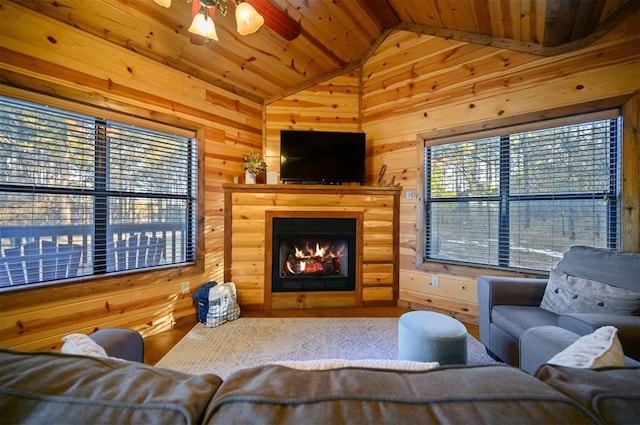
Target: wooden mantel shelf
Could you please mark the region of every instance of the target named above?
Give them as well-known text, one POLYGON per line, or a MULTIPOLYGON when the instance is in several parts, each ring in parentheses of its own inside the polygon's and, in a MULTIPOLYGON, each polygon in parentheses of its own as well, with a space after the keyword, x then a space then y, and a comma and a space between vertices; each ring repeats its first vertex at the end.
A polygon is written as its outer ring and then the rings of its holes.
POLYGON ((311 185, 289 184, 242 184, 224 183, 222 186, 225 192, 242 192, 265 193, 305 193, 328 194, 372 194, 376 195, 383 194, 399 194, 403 189, 399 186, 369 186, 347 185, 311 185))
POLYGON ((225 199, 225 223, 224 280, 236 283, 239 302, 244 309, 273 309, 384 306, 397 306, 399 274, 399 216, 401 187, 391 186, 260 184, 223 184, 225 199), (357 271, 358 280, 356 291, 272 293, 270 288, 265 287, 271 283, 269 262, 271 246, 264 246, 267 239, 269 216, 284 214, 315 215, 358 214, 362 219, 361 245, 359 249, 361 270, 357 271))

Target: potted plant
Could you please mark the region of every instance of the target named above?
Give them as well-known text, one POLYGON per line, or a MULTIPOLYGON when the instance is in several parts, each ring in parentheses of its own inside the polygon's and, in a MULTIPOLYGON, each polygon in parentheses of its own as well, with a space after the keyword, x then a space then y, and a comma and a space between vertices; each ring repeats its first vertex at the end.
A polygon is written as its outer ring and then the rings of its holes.
POLYGON ((256 176, 262 172, 267 169, 267 165, 263 158, 260 154, 251 152, 253 153, 245 154, 242 156, 243 160, 243 167, 245 171, 245 184, 256 184, 256 176))

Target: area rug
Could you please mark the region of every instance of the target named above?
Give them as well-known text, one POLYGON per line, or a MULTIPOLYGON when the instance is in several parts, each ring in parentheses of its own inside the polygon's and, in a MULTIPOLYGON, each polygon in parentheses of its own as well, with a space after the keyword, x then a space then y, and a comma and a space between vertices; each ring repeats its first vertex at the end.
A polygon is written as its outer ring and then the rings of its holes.
MULTIPOLYGON (((352 360, 365 359, 397 359, 398 318, 241 318, 213 329, 199 323, 155 365, 156 366, 193 374, 212 373, 224 378, 236 370, 278 361, 295 360, 340 359, 352 360)), ((497 363, 486 354, 484 347, 479 341, 469 335, 468 340, 468 364, 497 363)))

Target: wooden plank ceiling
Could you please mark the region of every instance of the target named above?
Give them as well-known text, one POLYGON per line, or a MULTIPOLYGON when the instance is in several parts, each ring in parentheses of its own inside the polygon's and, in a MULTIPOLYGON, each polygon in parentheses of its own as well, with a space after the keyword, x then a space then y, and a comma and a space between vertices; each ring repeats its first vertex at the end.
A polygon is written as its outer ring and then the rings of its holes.
POLYGON ((241 36, 235 31, 234 0, 227 0, 228 12, 224 17, 218 12, 214 18, 219 40, 202 45, 193 44, 187 30, 190 24, 192 5, 185 0, 173 0, 170 8, 161 7, 152 0, 13 0, 19 4, 220 87, 261 103, 268 103, 360 65, 391 30, 398 29, 545 55, 557 54, 581 47, 589 43, 640 4, 639 0, 268 0, 301 25, 300 36, 289 42, 265 25, 255 34, 241 36))

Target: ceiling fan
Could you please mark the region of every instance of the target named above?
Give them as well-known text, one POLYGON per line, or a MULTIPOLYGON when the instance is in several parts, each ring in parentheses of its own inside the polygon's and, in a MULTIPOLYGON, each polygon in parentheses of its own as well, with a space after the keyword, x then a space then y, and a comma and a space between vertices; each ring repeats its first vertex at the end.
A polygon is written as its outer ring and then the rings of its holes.
MULTIPOLYGON (((235 4, 236 10, 235 14, 238 34, 245 35, 256 32, 263 24, 270 28, 285 39, 291 41, 299 36, 301 29, 300 23, 294 20, 286 13, 266 0, 230 0, 235 4)), ((192 5, 192 23, 189 29, 191 36, 191 42, 195 44, 205 44, 210 40, 218 40, 213 19, 216 11, 226 16, 227 10, 227 0, 185 0, 192 5)), ((171 6, 171 0, 153 0, 158 4, 167 8, 171 6)))

